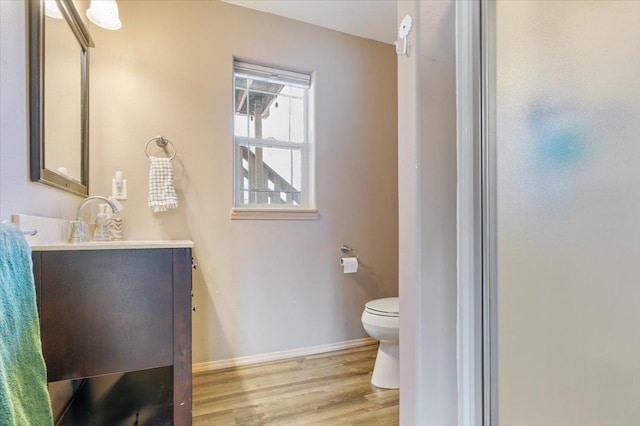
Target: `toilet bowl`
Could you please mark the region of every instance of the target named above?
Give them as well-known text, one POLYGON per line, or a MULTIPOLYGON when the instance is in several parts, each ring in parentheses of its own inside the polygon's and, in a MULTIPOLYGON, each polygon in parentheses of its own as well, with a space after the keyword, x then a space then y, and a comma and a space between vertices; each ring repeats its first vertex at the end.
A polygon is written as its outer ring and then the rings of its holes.
POLYGON ((399 389, 399 297, 390 297, 392 298, 377 299, 366 303, 362 316, 362 323, 365 330, 369 336, 379 341, 379 346, 371 382, 376 387, 388 389, 399 389))

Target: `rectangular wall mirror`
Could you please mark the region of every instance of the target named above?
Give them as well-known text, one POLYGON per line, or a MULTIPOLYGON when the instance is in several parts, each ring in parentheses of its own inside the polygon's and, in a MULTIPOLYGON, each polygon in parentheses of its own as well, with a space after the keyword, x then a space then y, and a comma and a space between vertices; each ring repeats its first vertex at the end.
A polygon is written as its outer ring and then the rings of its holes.
POLYGON ((88 89, 89 75, 89 50, 94 44, 73 0, 28 0, 29 62, 29 115, 30 175, 32 181, 40 182, 83 196, 88 195, 89 93, 88 89))

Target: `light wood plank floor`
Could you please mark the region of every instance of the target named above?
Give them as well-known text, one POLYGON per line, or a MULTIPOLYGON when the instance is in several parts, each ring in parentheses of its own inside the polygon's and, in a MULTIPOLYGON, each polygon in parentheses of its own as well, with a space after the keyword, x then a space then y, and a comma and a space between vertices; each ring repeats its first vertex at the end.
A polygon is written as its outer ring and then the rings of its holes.
POLYGON ((254 365, 194 374, 193 379, 193 426, 212 425, 397 425, 399 410, 399 390, 382 390, 371 385, 370 380, 377 350, 377 344, 347 350, 254 365))

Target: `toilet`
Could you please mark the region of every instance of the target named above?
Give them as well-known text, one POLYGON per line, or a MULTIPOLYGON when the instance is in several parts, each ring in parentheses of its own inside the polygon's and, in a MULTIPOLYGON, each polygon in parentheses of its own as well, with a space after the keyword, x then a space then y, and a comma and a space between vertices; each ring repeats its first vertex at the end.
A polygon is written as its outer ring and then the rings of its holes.
POLYGON ((387 389, 399 389, 399 297, 386 298, 373 300, 366 303, 362 316, 362 323, 365 330, 369 336, 379 341, 379 348, 377 354, 371 382, 376 387, 387 389))

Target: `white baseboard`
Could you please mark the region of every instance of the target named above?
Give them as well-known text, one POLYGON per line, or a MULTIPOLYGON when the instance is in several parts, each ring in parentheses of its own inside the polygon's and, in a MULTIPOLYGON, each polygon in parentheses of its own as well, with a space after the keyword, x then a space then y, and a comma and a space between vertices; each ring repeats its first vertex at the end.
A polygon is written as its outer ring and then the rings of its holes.
POLYGON ((370 337, 347 341, 283 351, 270 353, 247 356, 222 360, 212 361, 194 364, 192 366, 192 372, 197 373, 233 367, 249 365, 292 358, 312 355, 348 349, 375 344, 377 341, 370 337))

